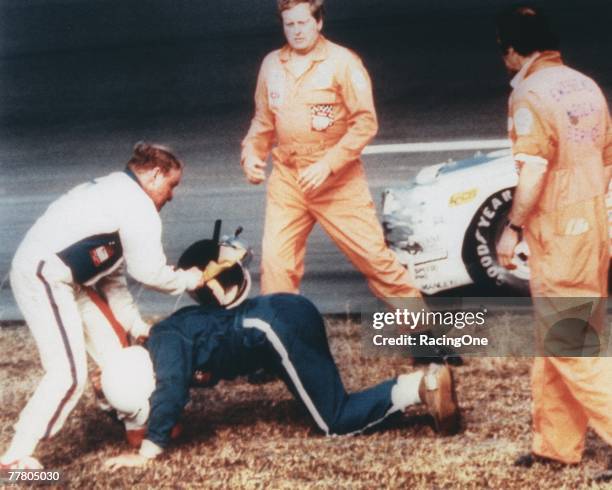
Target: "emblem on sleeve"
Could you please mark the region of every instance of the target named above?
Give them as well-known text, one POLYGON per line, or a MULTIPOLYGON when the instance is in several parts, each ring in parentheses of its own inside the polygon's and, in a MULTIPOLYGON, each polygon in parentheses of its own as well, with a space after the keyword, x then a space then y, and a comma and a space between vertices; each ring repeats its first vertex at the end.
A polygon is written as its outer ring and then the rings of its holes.
POLYGON ((514 124, 515 130, 517 135, 522 136, 529 135, 532 130, 534 118, 532 113, 529 109, 525 108, 519 108, 514 115, 514 124))
POLYGON ((89 251, 89 253, 93 263, 96 267, 100 266, 104 262, 110 259, 114 254, 114 250, 112 246, 108 245, 103 245, 89 251))
POLYGON ((268 103, 271 108, 279 107, 283 103, 283 99, 285 83, 285 79, 283 74, 281 70, 273 70, 270 74, 267 80, 268 89, 267 91, 268 99, 268 103))
POLYGON ((277 89, 273 89, 268 91, 268 102, 270 107, 273 108, 280 106, 282 103, 282 94, 281 90, 277 89))
POLYGON ((311 106, 311 125, 313 130, 318 131, 323 131, 327 129, 333 125, 334 121, 333 109, 333 105, 329 104, 316 104, 311 106))

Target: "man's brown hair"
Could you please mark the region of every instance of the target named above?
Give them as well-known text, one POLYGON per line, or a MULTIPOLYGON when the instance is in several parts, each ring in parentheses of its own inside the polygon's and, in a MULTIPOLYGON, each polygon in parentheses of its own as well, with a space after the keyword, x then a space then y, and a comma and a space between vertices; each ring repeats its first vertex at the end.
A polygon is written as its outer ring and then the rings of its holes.
POLYGON ((159 144, 151 144, 144 142, 137 142, 133 149, 133 154, 127 165, 134 172, 146 171, 156 167, 160 168, 164 174, 168 173, 171 169, 183 169, 183 163, 175 156, 170 148, 159 144))
POLYGON ((528 56, 537 51, 559 50, 559 38, 549 18, 539 7, 524 4, 509 7, 498 14, 497 21, 497 32, 499 45, 504 55, 512 47, 517 53, 523 56, 528 56))
POLYGON ((318 21, 322 20, 324 13, 324 5, 323 7, 324 0, 277 0, 278 11, 279 15, 284 11, 292 8, 302 3, 305 3, 309 4, 310 10, 313 17, 318 21))

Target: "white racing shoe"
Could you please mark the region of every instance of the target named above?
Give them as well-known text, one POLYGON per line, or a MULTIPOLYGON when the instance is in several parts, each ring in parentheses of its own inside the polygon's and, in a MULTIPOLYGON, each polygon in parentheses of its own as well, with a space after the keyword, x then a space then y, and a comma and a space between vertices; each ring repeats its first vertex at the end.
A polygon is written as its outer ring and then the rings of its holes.
POLYGON ((0 469, 5 470, 42 470, 43 468, 42 464, 35 458, 31 456, 26 456, 14 461, 7 464, 0 463, 0 469))
POLYGON ((451 369, 447 365, 434 364, 430 364, 425 371, 419 387, 419 396, 421 400, 426 406, 430 415, 433 417, 435 430, 442 435, 452 435, 457 433, 460 428, 460 414, 456 396, 454 381, 451 369))

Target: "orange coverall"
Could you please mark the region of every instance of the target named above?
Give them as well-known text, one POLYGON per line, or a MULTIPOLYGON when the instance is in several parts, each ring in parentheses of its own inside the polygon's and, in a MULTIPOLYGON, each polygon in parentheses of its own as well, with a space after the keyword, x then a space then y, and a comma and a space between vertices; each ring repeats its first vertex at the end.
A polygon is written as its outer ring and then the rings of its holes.
MULTIPOLYGON (((609 112, 605 98, 593 80, 563 64, 558 51, 545 51, 523 66, 512 83, 514 89, 509 102, 509 128, 515 157, 522 155, 538 156, 548 161, 543 190, 525 225, 525 236, 530 249, 531 290, 536 308, 536 321, 541 326, 545 315, 555 308, 554 298, 607 297, 607 277, 609 262, 608 229, 605 201, 607 182, 604 176, 604 166, 612 164, 612 131, 609 112), (546 308, 539 311, 538 304, 546 303, 546 308)), ((612 359, 608 357, 550 357, 535 357, 532 374, 534 439, 533 450, 535 454, 568 463, 577 463, 581 458, 588 423, 608 444, 612 444, 612 359)), ((604 311, 600 311, 598 328, 603 327, 604 311)))
POLYGON ((255 115, 242 145, 242 163, 251 154, 265 161, 272 151, 273 169, 268 184, 264 233, 262 249, 262 269, 261 292, 265 294, 277 292, 298 292, 303 273, 307 238, 315 223, 319 223, 340 249, 365 276, 372 291, 380 298, 421 297, 419 291, 410 285, 408 274, 385 244, 360 159, 362 150, 378 131, 370 79, 359 57, 352 52, 320 36, 313 50, 314 60, 306 71, 296 78, 286 67, 290 54, 289 45, 272 52, 264 59, 258 78, 255 96, 255 115), (298 183, 298 171, 318 161, 328 162, 332 172, 319 188, 304 194, 298 183))

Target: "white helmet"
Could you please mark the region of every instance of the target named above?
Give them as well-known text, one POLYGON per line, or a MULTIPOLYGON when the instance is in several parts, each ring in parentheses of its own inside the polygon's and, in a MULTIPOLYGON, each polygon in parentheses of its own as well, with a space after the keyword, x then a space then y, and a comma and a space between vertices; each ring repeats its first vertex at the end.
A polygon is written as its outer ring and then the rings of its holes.
POLYGON ((124 420, 132 426, 144 426, 149 416, 149 399, 155 387, 155 376, 151 359, 147 350, 140 346, 131 346, 119 350, 107 360, 102 370, 101 381, 102 390, 109 404, 117 411, 119 418, 124 420))

